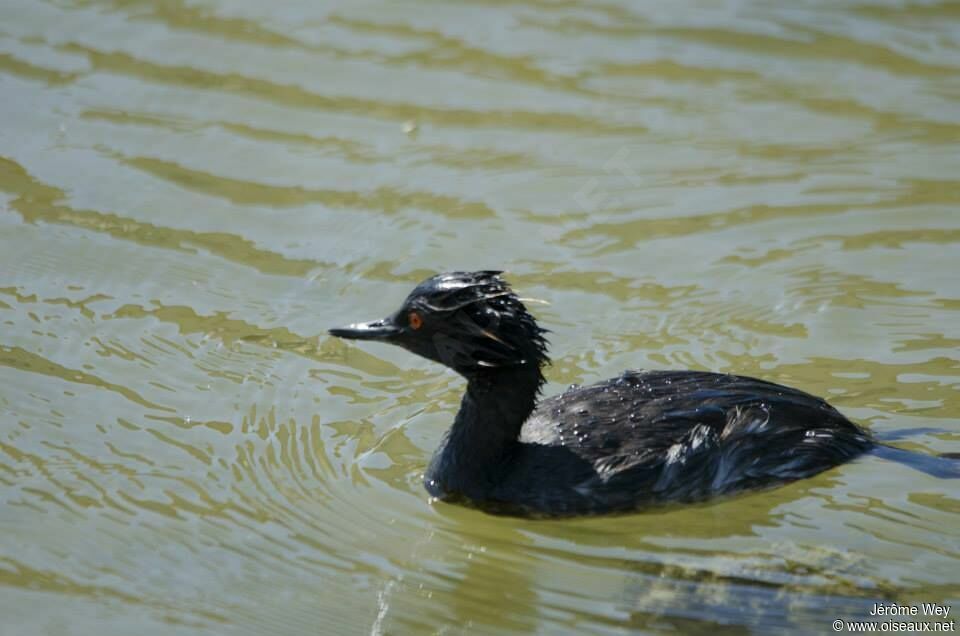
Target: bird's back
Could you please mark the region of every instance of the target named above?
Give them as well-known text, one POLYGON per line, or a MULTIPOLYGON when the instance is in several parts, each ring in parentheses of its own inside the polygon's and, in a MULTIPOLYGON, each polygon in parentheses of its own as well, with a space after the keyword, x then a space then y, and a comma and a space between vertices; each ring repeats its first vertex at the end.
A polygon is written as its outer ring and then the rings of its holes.
POLYGON ((770 486, 810 476, 853 458, 873 445, 869 435, 821 399, 798 390, 749 377, 694 371, 631 371, 611 380, 585 387, 576 387, 542 401, 521 428, 522 449, 511 475, 504 481, 500 499, 524 499, 523 493, 539 493, 539 499, 517 502, 532 512, 542 509, 545 514, 582 514, 632 510, 654 503, 701 500, 711 496, 770 486))

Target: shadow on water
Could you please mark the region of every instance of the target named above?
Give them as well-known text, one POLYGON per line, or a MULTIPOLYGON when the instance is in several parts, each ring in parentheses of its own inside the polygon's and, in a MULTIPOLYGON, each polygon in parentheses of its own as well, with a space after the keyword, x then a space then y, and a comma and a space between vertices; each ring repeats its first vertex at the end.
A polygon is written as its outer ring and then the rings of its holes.
MULTIPOLYGON (((825 615, 864 617, 875 601, 904 599, 902 592, 879 581, 865 590, 855 559, 841 550, 824 547, 818 551, 789 545, 764 547, 756 551, 695 547, 705 540, 743 545, 746 538, 763 536, 757 530, 779 526, 790 503, 809 498, 822 499, 837 483, 837 477, 822 476, 778 490, 693 506, 657 508, 638 514, 568 521, 515 521, 443 504, 433 505, 439 516, 436 532, 460 547, 462 565, 446 577, 448 588, 429 587, 431 601, 455 613, 458 623, 484 629, 506 626, 526 634, 545 620, 571 628, 603 629, 626 625, 638 629, 673 629, 703 634, 714 628, 822 627, 825 615), (504 561, 501 546, 520 552, 517 557, 504 561), (774 563, 764 563, 767 549, 778 555, 774 563), (710 565, 696 565, 698 557, 710 555, 710 565), (555 579, 546 573, 564 572, 564 576, 555 579)), ((428 543, 442 545, 441 538, 428 543)))
POLYGON ((943 479, 960 479, 960 454, 954 453, 939 455, 931 455, 885 445, 880 445, 869 451, 874 455, 890 461, 896 461, 932 476, 943 479))

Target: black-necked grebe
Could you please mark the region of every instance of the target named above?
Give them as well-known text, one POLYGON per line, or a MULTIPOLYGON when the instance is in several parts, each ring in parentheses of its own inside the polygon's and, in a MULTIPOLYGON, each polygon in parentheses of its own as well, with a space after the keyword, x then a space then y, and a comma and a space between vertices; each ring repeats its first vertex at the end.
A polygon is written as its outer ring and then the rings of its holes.
POLYGON ((545 334, 497 271, 439 273, 417 286, 396 313, 379 321, 329 330, 332 336, 389 342, 454 369, 469 381, 456 418, 430 463, 424 479, 426 490, 438 499, 468 503, 491 512, 540 516, 563 516, 633 511, 654 504, 697 501, 720 495, 773 486, 808 477, 856 457, 875 445, 869 433, 851 422, 823 400, 796 389, 749 377, 696 371, 628 371, 616 378, 581 388, 576 387, 537 403, 544 377, 540 369, 548 361, 545 334))

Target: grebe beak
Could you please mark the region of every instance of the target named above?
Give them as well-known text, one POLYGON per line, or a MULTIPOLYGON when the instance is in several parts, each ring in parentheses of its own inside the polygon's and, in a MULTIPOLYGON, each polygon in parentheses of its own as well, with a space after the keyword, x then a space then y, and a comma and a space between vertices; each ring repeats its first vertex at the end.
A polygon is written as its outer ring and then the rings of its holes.
POLYGON ((395 324, 391 317, 385 319, 364 323, 358 323, 349 325, 345 327, 328 329, 328 333, 333 336, 347 339, 362 340, 389 340, 401 333, 401 328, 395 324))

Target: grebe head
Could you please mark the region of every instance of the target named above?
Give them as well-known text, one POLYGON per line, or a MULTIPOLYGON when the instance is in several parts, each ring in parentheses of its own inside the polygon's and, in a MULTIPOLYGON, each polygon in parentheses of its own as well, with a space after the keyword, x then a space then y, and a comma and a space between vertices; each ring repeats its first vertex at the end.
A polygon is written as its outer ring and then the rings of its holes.
POLYGON ((396 312, 381 320, 328 330, 330 334, 341 338, 382 341, 401 346, 414 353, 448 366, 469 379, 483 374, 534 364, 537 369, 547 361, 547 342, 540 327, 498 271, 444 272, 428 278, 414 289, 396 312))

